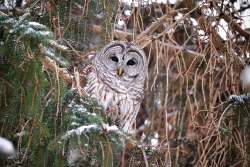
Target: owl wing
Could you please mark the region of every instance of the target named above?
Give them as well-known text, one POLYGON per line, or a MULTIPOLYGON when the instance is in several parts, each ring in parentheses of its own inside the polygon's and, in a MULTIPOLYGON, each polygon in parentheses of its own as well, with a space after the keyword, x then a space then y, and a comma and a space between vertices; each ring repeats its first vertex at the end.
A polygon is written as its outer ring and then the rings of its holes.
POLYGON ((120 116, 119 121, 120 121, 119 125, 122 130, 127 133, 133 133, 133 131, 136 121, 136 117, 140 108, 140 102, 135 100, 129 99, 124 100, 120 101, 119 106, 119 114, 120 116))
MULTIPOLYGON (((96 55, 90 55, 92 56, 88 56, 88 59, 84 58, 86 59, 79 60, 78 66, 78 70, 77 70, 79 75, 74 75, 75 77, 75 82, 77 83, 78 82, 82 89, 83 88, 86 86, 87 81, 87 77, 93 69, 92 59, 93 60, 95 56, 96 55)), ((75 84, 77 85, 79 84, 75 84)))

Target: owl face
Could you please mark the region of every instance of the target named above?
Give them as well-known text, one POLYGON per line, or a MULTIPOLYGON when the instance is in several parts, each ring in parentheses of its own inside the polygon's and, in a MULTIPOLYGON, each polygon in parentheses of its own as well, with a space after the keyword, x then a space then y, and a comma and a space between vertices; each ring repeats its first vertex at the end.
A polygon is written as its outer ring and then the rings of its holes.
POLYGON ((145 78, 147 73, 147 63, 146 58, 143 51, 137 47, 133 45, 125 43, 126 42, 112 42, 105 47, 96 57, 96 63, 98 64, 102 64, 97 70, 101 73, 105 74, 104 77, 110 75, 117 80, 127 83, 139 81, 144 81, 145 78))

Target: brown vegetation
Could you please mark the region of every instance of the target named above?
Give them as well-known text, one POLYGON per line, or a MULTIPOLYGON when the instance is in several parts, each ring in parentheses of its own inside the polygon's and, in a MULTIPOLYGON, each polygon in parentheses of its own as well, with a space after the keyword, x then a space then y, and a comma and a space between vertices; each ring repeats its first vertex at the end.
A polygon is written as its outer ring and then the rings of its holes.
MULTIPOLYGON (((174 5, 152 3, 148 6, 130 7, 131 15, 125 17, 123 13, 126 8, 122 2, 118 5, 115 18, 124 20, 125 24, 122 28, 99 23, 98 19, 79 26, 78 30, 74 29, 74 23, 78 23, 88 17, 88 1, 84 1, 81 9, 74 8, 74 13, 68 13, 72 20, 67 23, 63 21, 68 16, 63 16, 51 14, 51 25, 58 39, 63 41, 71 48, 66 51, 77 66, 87 60, 87 55, 92 51, 96 51, 106 42, 113 40, 122 40, 134 42, 143 48, 148 58, 149 64, 149 73, 145 91, 145 98, 138 119, 138 138, 141 139, 143 135, 150 136, 158 134, 159 143, 155 146, 156 154, 149 158, 145 152, 146 148, 152 147, 150 142, 145 144, 139 151, 130 146, 124 151, 121 166, 150 166, 149 164, 156 166, 195 166, 200 167, 221 166, 249 166, 249 139, 250 118, 249 113, 249 104, 235 105, 230 103, 229 96, 234 94, 238 95, 244 93, 240 85, 240 72, 246 63, 249 52, 249 42, 250 32, 241 27, 241 17, 230 1, 210 1, 199 3, 193 0, 183 0, 174 5), (75 33, 84 39, 81 33, 77 34, 77 30, 90 35, 94 34, 96 38, 100 36, 101 40, 95 43, 93 39, 89 39, 89 43, 93 42, 95 46, 79 47, 78 37, 71 35, 75 33), (228 27, 226 39, 222 38, 218 31, 221 18, 227 23, 228 27), (193 26, 192 19, 196 20, 197 26, 193 26), (181 17, 177 19, 176 16, 181 13, 181 17), (64 25, 60 25, 62 21, 64 25)), ((57 68, 50 60, 44 59, 45 68, 58 72, 60 76, 69 83, 72 79, 65 69, 57 68)), ((48 13, 53 13, 53 3, 47 2, 48 13)), ((109 8, 107 3, 105 10, 109 8)), ((105 21, 111 21, 109 17, 105 21)))

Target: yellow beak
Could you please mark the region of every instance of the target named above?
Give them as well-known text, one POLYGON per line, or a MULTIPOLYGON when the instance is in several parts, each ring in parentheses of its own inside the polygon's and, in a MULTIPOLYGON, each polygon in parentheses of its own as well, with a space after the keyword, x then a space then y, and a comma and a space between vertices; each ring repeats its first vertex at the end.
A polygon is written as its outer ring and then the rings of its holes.
POLYGON ((117 70, 117 74, 118 76, 122 76, 124 72, 125 71, 121 68, 118 68, 117 70))

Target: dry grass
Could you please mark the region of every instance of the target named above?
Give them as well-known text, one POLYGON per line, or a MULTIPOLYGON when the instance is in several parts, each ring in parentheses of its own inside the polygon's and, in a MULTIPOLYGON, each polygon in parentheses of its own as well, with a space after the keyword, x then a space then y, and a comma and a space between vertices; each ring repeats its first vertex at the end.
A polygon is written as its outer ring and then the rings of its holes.
MULTIPOLYGON (((155 133, 159 133, 159 143, 156 147, 156 151, 155 160, 151 160, 145 152, 145 148, 138 152, 129 149, 121 166, 150 166, 148 161, 154 161, 154 166, 190 166, 205 167, 216 166, 220 167, 225 166, 249 166, 249 136, 248 132, 249 122, 241 126, 239 115, 247 111, 250 108, 244 109, 227 104, 228 97, 233 94, 240 94, 244 92, 241 89, 239 79, 240 73, 247 59, 246 56, 249 50, 249 32, 241 28, 237 22, 240 18, 234 17, 238 13, 234 10, 228 13, 228 7, 220 2, 214 1, 198 5, 193 1, 186 0, 179 3, 174 6, 155 4, 145 7, 131 7, 131 16, 124 18, 123 13, 124 6, 120 3, 116 15, 116 19, 125 19, 126 26, 121 29, 112 28, 112 31, 102 31, 106 28, 105 25, 91 23, 85 32, 98 34, 107 41, 115 39, 135 42, 142 47, 148 56, 149 68, 149 73, 145 91, 145 97, 140 114, 138 118, 138 127, 142 126, 146 119, 150 123, 141 130, 139 137, 143 133, 149 136, 155 133), (229 26, 227 39, 222 39, 217 30, 221 26, 219 20, 224 19, 229 26), (205 14, 210 10, 214 10, 221 14, 210 13, 211 15, 205 14), (180 12, 184 15, 178 19, 174 17, 180 12), (191 18, 197 21, 197 27, 192 24, 191 18)), ((76 48, 72 43, 73 52, 80 55, 85 59, 85 53, 76 48)), ((84 4, 84 11, 77 17, 84 17, 88 9, 84 4)), ((59 38, 63 38, 63 34, 56 30, 59 38)), ((98 47, 102 45, 99 43, 98 47)))

